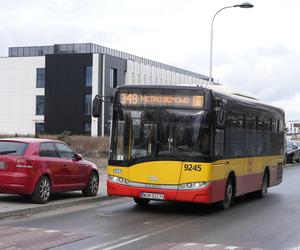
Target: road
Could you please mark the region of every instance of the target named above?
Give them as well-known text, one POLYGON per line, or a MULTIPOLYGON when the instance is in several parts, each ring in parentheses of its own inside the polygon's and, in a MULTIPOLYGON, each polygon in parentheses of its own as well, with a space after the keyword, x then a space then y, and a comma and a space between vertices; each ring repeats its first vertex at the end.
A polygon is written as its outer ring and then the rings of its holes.
POLYGON ((244 197, 237 200, 232 208, 227 211, 221 211, 208 206, 184 203, 164 202, 151 202, 147 208, 138 208, 130 198, 120 198, 68 208, 45 212, 37 215, 6 219, 0 221, 0 249, 6 249, 10 246, 16 246, 10 249, 43 249, 52 247, 56 250, 67 249, 103 249, 107 250, 118 249, 176 250, 181 249, 273 249, 300 249, 300 164, 284 168, 284 182, 277 187, 270 188, 267 197, 263 199, 252 197, 244 197))

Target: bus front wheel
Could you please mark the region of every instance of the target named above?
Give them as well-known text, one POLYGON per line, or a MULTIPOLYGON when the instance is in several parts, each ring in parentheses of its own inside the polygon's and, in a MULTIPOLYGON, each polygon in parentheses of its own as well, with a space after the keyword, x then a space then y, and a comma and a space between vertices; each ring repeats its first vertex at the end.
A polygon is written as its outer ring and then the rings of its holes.
POLYGON ((221 207, 223 210, 227 210, 233 202, 234 194, 234 190, 233 181, 231 177, 229 177, 225 190, 224 198, 222 202, 221 203, 221 207))
POLYGON ((134 197, 136 198, 133 198, 136 204, 140 206, 145 206, 149 204, 150 200, 148 199, 138 198, 134 197))

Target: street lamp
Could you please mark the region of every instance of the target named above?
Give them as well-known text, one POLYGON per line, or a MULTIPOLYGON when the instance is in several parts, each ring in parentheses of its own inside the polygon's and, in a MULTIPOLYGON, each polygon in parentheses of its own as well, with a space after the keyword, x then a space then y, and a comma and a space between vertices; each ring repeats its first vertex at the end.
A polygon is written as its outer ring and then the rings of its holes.
POLYGON ((210 47, 210 52, 209 69, 209 82, 212 83, 212 56, 213 38, 213 26, 214 20, 217 14, 223 10, 225 9, 238 7, 243 8, 251 8, 255 6, 250 3, 246 2, 244 2, 244 3, 236 5, 224 7, 217 11, 213 17, 211 24, 211 30, 210 47))

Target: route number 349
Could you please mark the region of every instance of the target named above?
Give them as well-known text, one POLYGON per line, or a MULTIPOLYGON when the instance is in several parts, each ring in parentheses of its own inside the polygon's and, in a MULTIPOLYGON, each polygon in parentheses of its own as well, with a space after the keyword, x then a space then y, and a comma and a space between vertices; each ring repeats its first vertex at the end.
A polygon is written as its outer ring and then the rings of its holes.
POLYGON ((201 171, 201 165, 197 164, 184 164, 184 171, 201 171))

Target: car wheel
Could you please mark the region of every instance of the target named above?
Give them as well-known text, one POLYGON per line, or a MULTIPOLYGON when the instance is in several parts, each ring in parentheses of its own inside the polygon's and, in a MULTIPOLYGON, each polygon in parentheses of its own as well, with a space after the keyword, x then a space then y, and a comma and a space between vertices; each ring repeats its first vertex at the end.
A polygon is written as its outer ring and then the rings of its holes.
POLYGON ((234 192, 233 181, 231 177, 229 177, 225 190, 224 198, 222 202, 221 203, 221 207, 223 210, 227 210, 233 202, 234 194, 234 192))
POLYGON ((31 199, 34 203, 43 204, 48 202, 50 195, 51 190, 51 186, 50 179, 46 176, 42 176, 39 180, 32 195, 31 194, 31 199))
POLYGON ((83 195, 86 196, 91 197, 96 196, 96 195, 98 191, 99 183, 99 178, 97 173, 93 172, 90 175, 88 183, 86 187, 82 191, 83 195))
POLYGON ((145 206, 149 204, 150 200, 149 199, 139 198, 135 198, 137 197, 133 198, 136 204, 140 206, 145 206))

